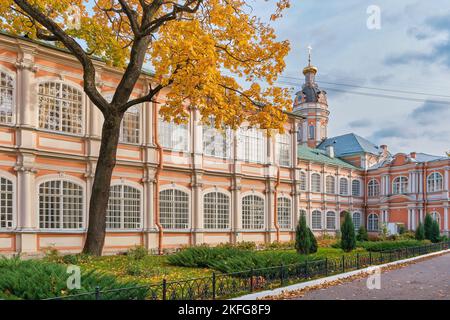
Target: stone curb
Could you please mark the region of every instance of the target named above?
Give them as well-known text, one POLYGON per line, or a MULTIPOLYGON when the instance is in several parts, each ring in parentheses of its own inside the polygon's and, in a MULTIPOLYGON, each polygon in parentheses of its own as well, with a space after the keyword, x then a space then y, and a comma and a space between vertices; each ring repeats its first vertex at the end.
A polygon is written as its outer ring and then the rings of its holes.
POLYGON ((314 287, 338 280, 345 279, 357 275, 370 272, 373 272, 374 267, 382 268, 391 266, 415 261, 421 259, 441 255, 446 253, 450 253, 450 249, 446 249, 448 250, 444 250, 428 254, 406 259, 396 261, 380 265, 375 265, 371 266, 361 269, 331 276, 309 281, 275 289, 258 292, 231 299, 232 300, 253 300, 262 299, 266 297, 281 295, 284 292, 296 291, 310 287, 314 287))

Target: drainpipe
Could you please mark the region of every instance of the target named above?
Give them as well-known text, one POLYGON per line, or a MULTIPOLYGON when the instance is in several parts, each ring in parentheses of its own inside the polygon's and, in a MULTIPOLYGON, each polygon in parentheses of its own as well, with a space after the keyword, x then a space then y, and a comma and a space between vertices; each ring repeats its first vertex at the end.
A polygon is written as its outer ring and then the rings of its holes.
POLYGON ((280 168, 278 165, 277 170, 277 179, 274 190, 274 224, 276 231, 276 236, 277 242, 280 242, 280 228, 278 222, 278 212, 277 208, 278 204, 277 205, 278 199, 277 201, 278 195, 278 188, 280 184, 280 168))
POLYGON ((163 150, 159 142, 158 130, 157 115, 158 110, 157 109, 157 104, 155 100, 153 103, 153 119, 154 137, 154 141, 157 148, 158 154, 158 164, 155 175, 155 181, 154 204, 154 211, 155 223, 158 228, 159 233, 158 238, 158 254, 161 255, 163 251, 163 228, 160 223, 159 210, 159 195, 160 175, 163 169, 163 150))
POLYGON ((368 219, 367 221, 368 215, 368 173, 369 172, 365 171, 364 178, 364 182, 363 191, 364 195, 363 199, 364 203, 364 210, 365 218, 364 216, 365 226, 363 227, 367 228, 368 226, 368 219))
POLYGON ((425 219, 427 212, 427 162, 424 162, 423 167, 423 192, 424 210, 424 219, 425 219))

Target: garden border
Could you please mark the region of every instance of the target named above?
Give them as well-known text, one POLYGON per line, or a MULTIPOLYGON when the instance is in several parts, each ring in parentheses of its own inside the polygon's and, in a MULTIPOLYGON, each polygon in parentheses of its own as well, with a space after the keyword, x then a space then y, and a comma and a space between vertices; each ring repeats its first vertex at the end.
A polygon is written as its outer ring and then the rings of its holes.
POLYGON ((273 297, 282 295, 282 294, 309 288, 311 288, 339 280, 343 280, 361 274, 367 274, 371 272, 375 268, 385 268, 387 267, 401 264, 414 262, 414 261, 450 253, 450 249, 439 251, 428 254, 414 257, 406 259, 395 261, 380 265, 374 265, 361 269, 356 270, 327 277, 313 280, 271 290, 267 290, 238 297, 229 300, 254 300, 263 299, 269 297, 273 297))

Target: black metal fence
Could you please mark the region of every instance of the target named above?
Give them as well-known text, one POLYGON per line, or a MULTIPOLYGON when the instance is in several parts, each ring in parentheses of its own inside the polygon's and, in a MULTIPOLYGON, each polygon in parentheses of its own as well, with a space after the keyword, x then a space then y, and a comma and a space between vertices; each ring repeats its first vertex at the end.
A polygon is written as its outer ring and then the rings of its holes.
POLYGON ((105 290, 98 287, 92 292, 64 296, 48 299, 52 300, 206 300, 225 299, 263 290, 272 289, 308 280, 360 269, 367 267, 424 255, 430 253, 449 249, 450 241, 435 244, 378 252, 364 252, 338 258, 307 261, 301 263, 258 269, 253 269, 235 273, 221 274, 214 273, 210 276, 179 281, 170 281, 163 280, 161 284, 105 290))

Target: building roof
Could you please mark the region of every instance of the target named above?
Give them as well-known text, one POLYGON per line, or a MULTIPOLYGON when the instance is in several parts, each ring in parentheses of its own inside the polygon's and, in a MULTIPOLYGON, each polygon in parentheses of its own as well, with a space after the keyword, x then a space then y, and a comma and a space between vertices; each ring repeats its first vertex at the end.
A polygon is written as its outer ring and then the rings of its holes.
POLYGON ((325 150, 327 146, 333 145, 334 147, 335 155, 338 157, 361 153, 370 153, 376 155, 380 154, 381 148, 366 139, 359 136, 353 133, 347 134, 335 137, 329 138, 320 143, 318 147, 320 149, 325 150))
POLYGON ((361 170, 362 169, 353 165, 338 158, 334 157, 332 158, 328 156, 324 150, 311 148, 303 145, 298 145, 298 159, 303 160, 311 161, 330 165, 334 165, 351 169, 361 170))

